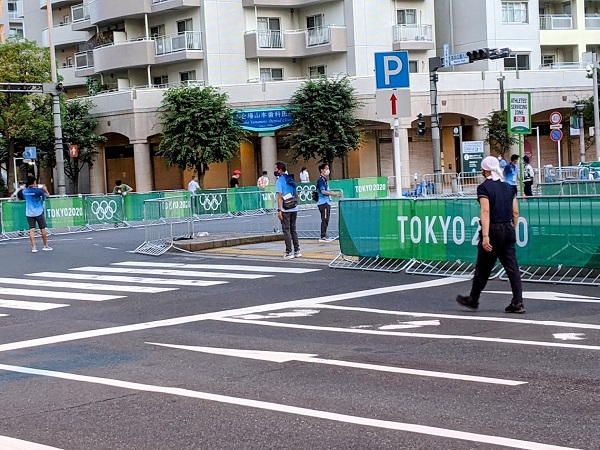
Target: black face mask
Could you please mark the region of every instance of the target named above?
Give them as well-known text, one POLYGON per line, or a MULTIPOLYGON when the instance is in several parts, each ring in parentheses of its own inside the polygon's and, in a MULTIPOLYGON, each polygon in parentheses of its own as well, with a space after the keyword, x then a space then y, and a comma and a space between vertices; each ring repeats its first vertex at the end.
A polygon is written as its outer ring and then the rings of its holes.
POLYGON ((276 178, 279 177, 279 172, 277 169, 275 172, 274 170, 274 175, 276 178))

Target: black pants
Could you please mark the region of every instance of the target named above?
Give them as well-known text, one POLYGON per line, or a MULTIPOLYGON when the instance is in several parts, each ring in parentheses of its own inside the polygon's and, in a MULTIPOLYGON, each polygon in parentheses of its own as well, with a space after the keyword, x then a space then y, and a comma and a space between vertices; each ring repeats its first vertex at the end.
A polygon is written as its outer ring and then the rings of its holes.
POLYGON ((533 180, 528 180, 530 181, 524 181, 524 192, 525 196, 530 197, 528 196, 533 196, 532 188, 533 182, 533 180))
POLYGON ((321 217, 321 224, 320 235, 321 239, 325 239, 327 236, 327 230, 329 222, 331 206, 327 203, 318 205, 321 217))
POLYGON ((478 303, 481 293, 484 289, 488 281, 490 275, 498 258, 504 268, 509 279, 513 295, 512 304, 522 303, 522 285, 518 263, 516 257, 515 245, 516 241, 515 230, 511 223, 508 223, 496 223, 490 224, 489 237, 493 248, 490 253, 483 249, 481 235, 478 247, 478 252, 475 273, 472 284, 470 298, 472 302, 478 303))
POLYGON ((282 227, 286 249, 286 254, 292 253, 292 243, 293 245, 293 249, 296 253, 300 251, 298 236, 296 229, 297 212, 283 212, 282 227))

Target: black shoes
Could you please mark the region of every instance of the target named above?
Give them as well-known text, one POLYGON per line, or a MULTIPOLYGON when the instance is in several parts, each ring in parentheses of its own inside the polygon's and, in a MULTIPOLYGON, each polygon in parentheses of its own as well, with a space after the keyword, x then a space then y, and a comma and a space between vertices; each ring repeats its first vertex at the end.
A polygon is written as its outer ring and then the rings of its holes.
POLYGON ((505 308, 505 312, 508 313, 522 314, 525 313, 525 309, 523 303, 519 303, 515 304, 511 303, 505 308))
POLYGON ((463 306, 471 310, 477 310, 479 305, 478 302, 474 302, 469 298, 471 297, 467 296, 458 295, 456 298, 456 302, 462 306, 463 306))

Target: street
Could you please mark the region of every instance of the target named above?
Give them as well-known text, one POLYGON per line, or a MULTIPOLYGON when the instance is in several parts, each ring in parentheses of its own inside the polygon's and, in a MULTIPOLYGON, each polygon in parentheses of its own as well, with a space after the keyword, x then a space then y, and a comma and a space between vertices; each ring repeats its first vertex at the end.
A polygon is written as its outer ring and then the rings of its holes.
POLYGON ((476 313, 462 309, 453 301, 457 294, 467 294, 471 283, 464 279, 333 269, 323 262, 168 252, 159 258, 131 253, 143 241, 143 229, 121 229, 108 231, 50 236, 51 252, 31 253, 27 239, 0 241, 0 448, 55 448, 69 450, 129 449, 520 449, 600 448, 600 370, 600 296, 597 287, 533 283, 524 284, 526 315, 508 315, 503 312, 511 297, 508 281, 491 280, 476 313))

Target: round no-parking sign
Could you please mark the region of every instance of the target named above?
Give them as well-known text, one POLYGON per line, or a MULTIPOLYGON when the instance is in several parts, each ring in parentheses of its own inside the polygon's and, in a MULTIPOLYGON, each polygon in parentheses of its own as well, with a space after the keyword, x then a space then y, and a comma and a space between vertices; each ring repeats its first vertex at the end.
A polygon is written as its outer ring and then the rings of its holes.
POLYGON ((559 141, 563 138, 563 134, 562 130, 558 129, 553 129, 550 134, 551 141, 552 140, 556 142, 559 141))

